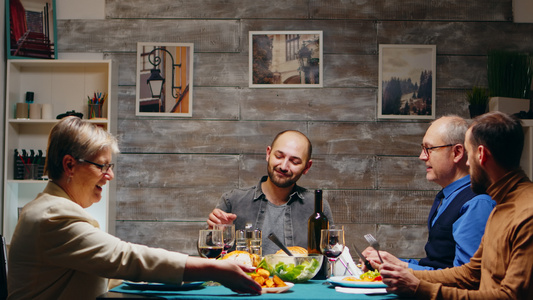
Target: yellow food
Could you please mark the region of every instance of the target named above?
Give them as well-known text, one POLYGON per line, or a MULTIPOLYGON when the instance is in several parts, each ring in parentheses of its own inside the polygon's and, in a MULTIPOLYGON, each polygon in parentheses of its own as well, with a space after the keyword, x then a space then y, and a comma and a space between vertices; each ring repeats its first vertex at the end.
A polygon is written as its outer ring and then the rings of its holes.
MULTIPOLYGON (((304 247, 294 246, 290 246, 292 247, 287 247, 289 251, 293 254, 302 254, 307 255, 308 253, 307 249, 303 248, 304 247)), ((283 250, 279 250, 274 254, 282 254, 286 255, 286 254, 283 250)))
POLYGON ((251 254, 245 251, 232 251, 223 256, 222 260, 232 260, 236 261, 245 265, 256 267, 262 259, 259 256, 255 254, 251 254))
POLYGON ((260 284, 262 288, 268 288, 281 287, 286 286, 285 282, 282 281, 279 277, 275 275, 271 278, 270 276, 270 272, 268 270, 261 268, 257 268, 255 272, 250 274, 253 280, 260 284))
POLYGON ((364 281, 365 282, 369 282, 374 281, 374 280, 367 277, 366 277, 362 279, 354 277, 353 277, 349 276, 351 277, 346 277, 341 280, 346 281, 355 281, 360 282, 364 281))
POLYGON ((343 278, 342 280, 345 281, 349 281, 368 282, 373 282, 382 281, 382 277, 379 272, 379 271, 375 270, 377 271, 368 271, 364 273, 358 277, 351 276, 343 278))

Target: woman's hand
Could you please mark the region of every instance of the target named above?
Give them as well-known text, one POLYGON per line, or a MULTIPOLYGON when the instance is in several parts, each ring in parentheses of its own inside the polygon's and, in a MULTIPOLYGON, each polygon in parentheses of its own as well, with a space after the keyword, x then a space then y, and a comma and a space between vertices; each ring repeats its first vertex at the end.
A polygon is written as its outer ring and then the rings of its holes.
POLYGON ((188 281, 211 280, 217 282, 238 293, 261 294, 262 287, 244 272, 253 272, 253 268, 227 260, 214 260, 188 256, 185 271, 183 277, 183 281, 188 281))

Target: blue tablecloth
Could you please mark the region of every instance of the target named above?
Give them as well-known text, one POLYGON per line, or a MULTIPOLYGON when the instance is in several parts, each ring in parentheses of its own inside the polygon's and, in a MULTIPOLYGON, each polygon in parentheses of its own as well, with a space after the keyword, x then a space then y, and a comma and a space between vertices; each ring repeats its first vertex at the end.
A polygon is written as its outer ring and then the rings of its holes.
POLYGON ((201 286, 197 288, 185 291, 175 290, 142 290, 138 288, 123 284, 112 289, 111 292, 116 292, 149 296, 154 296, 161 297, 165 299, 237 299, 241 300, 244 299, 275 299, 329 299, 327 300, 340 299, 395 299, 398 297, 393 294, 379 294, 373 295, 338 293, 333 286, 327 285, 323 285, 324 281, 320 280, 312 280, 308 282, 296 284, 288 291, 284 293, 276 294, 268 293, 257 296, 238 294, 223 286, 201 286))

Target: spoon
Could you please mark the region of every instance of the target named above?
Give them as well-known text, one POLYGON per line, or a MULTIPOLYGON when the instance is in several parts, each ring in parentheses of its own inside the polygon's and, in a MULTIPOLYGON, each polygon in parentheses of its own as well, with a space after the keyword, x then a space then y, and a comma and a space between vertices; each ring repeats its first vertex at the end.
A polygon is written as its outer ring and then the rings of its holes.
POLYGON ((289 256, 293 256, 293 255, 283 243, 281 243, 281 242, 274 233, 270 233, 268 237, 271 241, 272 241, 282 250, 289 256))

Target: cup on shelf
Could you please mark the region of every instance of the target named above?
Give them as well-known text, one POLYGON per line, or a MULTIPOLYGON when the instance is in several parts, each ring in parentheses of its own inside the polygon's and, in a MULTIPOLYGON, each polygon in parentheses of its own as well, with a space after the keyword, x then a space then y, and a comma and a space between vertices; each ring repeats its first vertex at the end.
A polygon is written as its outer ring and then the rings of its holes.
POLYGON ((39 164, 28 164, 24 165, 24 179, 29 180, 36 179, 38 178, 38 174, 39 164))
POLYGON ((40 104, 34 103, 30 103, 29 106, 29 118, 32 119, 41 119, 42 117, 42 105, 40 104))
POLYGON ((88 117, 89 119, 98 118, 102 118, 102 106, 98 104, 88 104, 88 117))
POLYGON ((42 115, 41 113, 42 119, 54 119, 52 109, 52 105, 48 103, 44 103, 46 104, 42 104, 42 110, 41 108, 42 115))
POLYGON ((16 103, 16 118, 19 119, 27 119, 29 116, 29 107, 28 103, 16 103))

